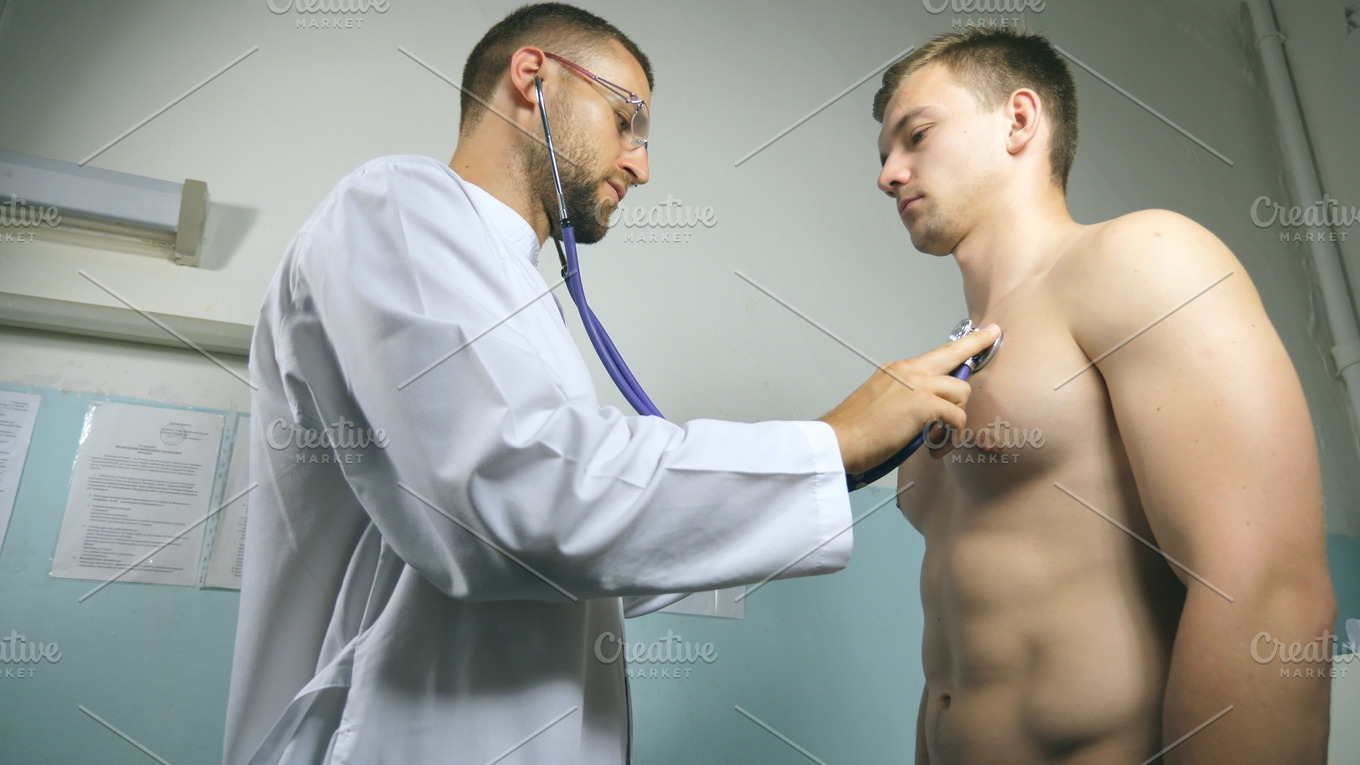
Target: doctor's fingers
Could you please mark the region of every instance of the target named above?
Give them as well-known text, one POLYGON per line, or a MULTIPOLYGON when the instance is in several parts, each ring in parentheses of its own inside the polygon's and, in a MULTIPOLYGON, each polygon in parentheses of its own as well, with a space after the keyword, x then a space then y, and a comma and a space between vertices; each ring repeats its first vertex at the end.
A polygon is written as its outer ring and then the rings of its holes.
POLYGON ((870 381, 874 389, 878 391, 877 395, 900 396, 906 399, 917 399, 927 397, 937 397, 958 406, 965 406, 971 391, 969 383, 946 374, 925 373, 912 360, 883 365, 870 381))
POLYGON ((958 340, 949 342, 919 356, 901 363, 908 364, 921 371, 937 374, 949 374, 966 360, 980 353, 992 345, 998 337, 1000 330, 995 324, 988 327, 971 333, 958 340))
POLYGON ((971 385, 966 381, 948 375, 940 374, 938 375, 924 375, 916 377, 916 386, 928 393, 959 407, 965 407, 971 394, 971 385))
POLYGON ((934 398, 927 417, 925 417, 925 424, 931 424, 933 433, 940 423, 956 430, 964 428, 966 421, 966 414, 962 405, 957 405, 940 398, 934 398))

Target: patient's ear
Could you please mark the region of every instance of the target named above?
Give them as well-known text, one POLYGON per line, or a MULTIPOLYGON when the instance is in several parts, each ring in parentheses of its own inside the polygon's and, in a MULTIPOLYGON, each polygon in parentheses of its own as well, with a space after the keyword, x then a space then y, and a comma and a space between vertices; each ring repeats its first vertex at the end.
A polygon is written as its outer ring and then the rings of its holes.
POLYGON ((1003 108, 1009 121, 1009 131, 1006 141, 1008 153, 1018 154, 1036 138, 1043 119, 1042 103, 1038 94, 1031 89, 1024 88, 1014 91, 1003 108))

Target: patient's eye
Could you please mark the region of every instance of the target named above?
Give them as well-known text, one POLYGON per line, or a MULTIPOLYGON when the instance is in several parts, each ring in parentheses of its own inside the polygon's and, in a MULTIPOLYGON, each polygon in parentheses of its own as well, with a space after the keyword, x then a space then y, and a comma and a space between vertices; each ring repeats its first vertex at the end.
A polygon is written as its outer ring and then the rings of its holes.
POLYGON ((919 144, 924 137, 928 129, 922 129, 915 132, 911 135, 910 141, 913 146, 919 144))

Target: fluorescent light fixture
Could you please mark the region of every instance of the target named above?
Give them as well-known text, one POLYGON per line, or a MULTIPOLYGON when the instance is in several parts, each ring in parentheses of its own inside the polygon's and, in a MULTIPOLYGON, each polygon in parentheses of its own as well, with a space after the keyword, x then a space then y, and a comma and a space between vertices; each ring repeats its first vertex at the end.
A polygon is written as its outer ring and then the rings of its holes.
MULTIPOLYGON (((0 150, 0 231, 34 234, 41 239, 72 242, 105 249, 165 256, 177 264, 198 266, 209 205, 206 183, 193 180, 177 183, 0 150)), ((247 354, 252 326, 193 317, 143 313, 139 310, 10 292, 0 282, 0 325, 70 333, 88 336, 240 354, 247 354)))
POLYGON ((209 202, 206 183, 194 180, 177 183, 0 150, 0 215, 9 216, 9 223, 28 220, 56 231, 72 231, 87 235, 79 239, 98 245, 97 238, 108 238, 111 249, 126 249, 128 244, 148 245, 167 254, 176 264, 198 266, 209 202))

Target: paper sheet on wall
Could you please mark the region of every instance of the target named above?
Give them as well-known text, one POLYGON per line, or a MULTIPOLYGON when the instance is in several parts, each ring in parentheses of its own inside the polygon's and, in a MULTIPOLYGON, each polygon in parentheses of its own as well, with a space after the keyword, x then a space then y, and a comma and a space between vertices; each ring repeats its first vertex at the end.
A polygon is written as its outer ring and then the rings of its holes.
POLYGON ((248 504, 251 486, 249 482, 249 417, 239 417, 224 490, 219 523, 211 543, 212 547, 204 584, 209 587, 241 589, 241 582, 248 504))
POLYGON ((96 401, 87 412, 74 467, 70 492, 51 572, 56 577, 188 585, 196 585, 203 524, 208 515, 224 419, 220 414, 96 401))
POLYGON ((24 466, 41 398, 39 395, 5 391, 0 391, 0 548, 3 545, 13 508, 18 485, 24 466))

